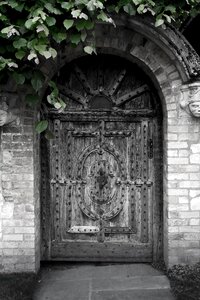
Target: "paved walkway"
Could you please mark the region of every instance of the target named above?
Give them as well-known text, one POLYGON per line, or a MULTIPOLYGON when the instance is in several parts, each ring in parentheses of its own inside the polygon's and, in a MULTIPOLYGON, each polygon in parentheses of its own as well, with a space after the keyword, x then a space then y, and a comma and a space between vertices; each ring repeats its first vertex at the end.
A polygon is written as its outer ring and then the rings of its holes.
POLYGON ((148 264, 117 264, 105 265, 65 264, 64 266, 60 264, 52 267, 46 267, 42 269, 41 281, 39 282, 33 299, 36 300, 174 300, 171 294, 168 278, 161 273, 161 272, 154 269, 148 264))

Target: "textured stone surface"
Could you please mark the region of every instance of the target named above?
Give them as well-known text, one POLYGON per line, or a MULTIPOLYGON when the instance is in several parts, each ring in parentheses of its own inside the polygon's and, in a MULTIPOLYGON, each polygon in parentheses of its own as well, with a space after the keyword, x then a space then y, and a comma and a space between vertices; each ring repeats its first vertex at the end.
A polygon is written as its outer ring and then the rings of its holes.
POLYGON ((172 300, 174 299, 171 293, 168 279, 160 272, 154 269, 150 265, 142 264, 114 264, 116 265, 94 266, 90 265, 90 266, 81 265, 68 267, 60 266, 61 270, 55 266, 47 270, 43 270, 41 280, 36 289, 33 299, 38 300, 48 299, 49 300, 83 300, 115 300, 119 299, 128 300, 144 300, 148 298, 150 300, 162 299, 167 300, 172 300))

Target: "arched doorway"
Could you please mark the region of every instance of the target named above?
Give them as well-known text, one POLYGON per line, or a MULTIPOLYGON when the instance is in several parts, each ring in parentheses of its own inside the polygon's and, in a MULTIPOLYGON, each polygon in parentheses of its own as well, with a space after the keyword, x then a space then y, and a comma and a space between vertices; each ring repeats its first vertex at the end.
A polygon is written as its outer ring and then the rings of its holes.
POLYGON ((62 99, 66 101, 67 107, 65 112, 60 113, 49 108, 48 116, 55 138, 51 141, 42 140, 42 260, 111 261, 130 261, 149 262, 162 259, 162 241, 163 237, 162 218, 162 114, 159 100, 150 80, 137 65, 117 56, 101 54, 97 56, 87 56, 76 59, 62 68, 56 79, 62 99))

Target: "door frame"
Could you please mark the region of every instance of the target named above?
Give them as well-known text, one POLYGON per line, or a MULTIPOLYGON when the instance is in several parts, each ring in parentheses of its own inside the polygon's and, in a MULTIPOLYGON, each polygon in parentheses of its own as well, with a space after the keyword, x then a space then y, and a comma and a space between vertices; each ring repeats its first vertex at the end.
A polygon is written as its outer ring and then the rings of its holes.
MULTIPOLYGON (((155 181, 155 194, 153 198, 156 200, 153 204, 152 211, 152 221, 153 243, 153 261, 163 261, 163 203, 162 179, 163 175, 162 148, 162 112, 160 106, 160 111, 157 111, 154 120, 156 120, 156 126, 158 126, 158 136, 156 136, 157 140, 155 141, 155 145, 157 145, 154 150, 154 155, 156 163, 155 168, 155 172, 156 176, 155 181)), ((42 205, 41 209, 42 213, 42 233, 43 231, 42 237, 45 235, 50 235, 50 221, 45 217, 44 206, 48 210, 50 210, 50 206, 47 202, 47 200, 42 194, 42 205), (46 226, 43 226, 44 222, 46 226), (45 231, 49 231, 45 233, 45 231)), ((66 120, 71 113, 62 113, 60 114, 54 111, 50 112, 50 110, 47 115, 47 118, 53 119, 57 119, 58 122, 66 120)), ((46 260, 50 259, 50 244, 45 242, 42 247, 42 257, 45 257, 46 260)), ((45 179, 44 171, 45 173, 47 168, 43 169, 45 164, 41 158, 42 172, 43 191, 44 190, 48 189, 47 184, 47 178, 45 179)), ((132 114, 128 117, 134 118, 134 122, 138 117, 138 121, 143 115, 138 116, 138 114, 132 114)), ((43 142, 41 142, 42 147, 44 147, 43 151, 46 153, 48 152, 43 142)), ((154 117, 145 115, 144 115, 148 119, 154 117)), ((157 94, 154 88, 153 93, 157 94)), ((157 100, 159 98, 156 96, 157 100)), ((48 160, 47 155, 46 158, 48 160)))

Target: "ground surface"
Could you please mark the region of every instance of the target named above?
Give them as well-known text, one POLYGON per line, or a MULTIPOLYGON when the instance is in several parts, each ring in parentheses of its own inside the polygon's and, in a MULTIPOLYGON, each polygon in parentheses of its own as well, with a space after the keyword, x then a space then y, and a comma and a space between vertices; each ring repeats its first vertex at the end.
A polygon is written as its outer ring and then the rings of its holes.
POLYGON ((35 288, 35 285, 37 281, 37 277, 33 274, 22 273, 20 274, 0 274, 0 300, 32 300, 32 296, 35 288))
POLYGON ((56 266, 43 268, 39 282, 37 285, 33 299, 36 300, 147 300, 172 300, 174 299, 170 291, 170 285, 167 277, 157 270, 146 264, 124 264, 102 265, 78 265, 56 266))

